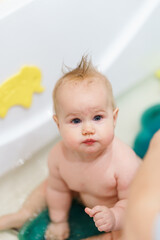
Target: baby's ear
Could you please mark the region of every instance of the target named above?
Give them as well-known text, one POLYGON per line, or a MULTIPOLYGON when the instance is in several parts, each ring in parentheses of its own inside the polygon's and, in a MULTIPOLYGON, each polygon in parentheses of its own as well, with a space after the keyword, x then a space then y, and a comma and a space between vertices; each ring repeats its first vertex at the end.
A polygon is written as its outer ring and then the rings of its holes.
POLYGON ((59 123, 57 115, 53 115, 53 119, 55 122, 58 128, 59 128, 59 123))
POLYGON ((116 108, 113 112, 113 116, 114 128, 116 125, 117 118, 118 116, 119 108, 116 108))

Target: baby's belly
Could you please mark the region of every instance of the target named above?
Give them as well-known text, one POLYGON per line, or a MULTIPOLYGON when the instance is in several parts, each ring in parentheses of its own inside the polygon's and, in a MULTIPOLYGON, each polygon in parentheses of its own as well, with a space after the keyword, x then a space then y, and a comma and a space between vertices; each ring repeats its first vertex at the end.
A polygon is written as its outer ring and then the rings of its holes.
POLYGON ((95 196, 89 194, 83 193, 79 193, 80 200, 83 204, 84 206, 92 208, 97 205, 101 205, 109 207, 109 208, 114 206, 118 200, 117 196, 116 195, 103 197, 95 196))

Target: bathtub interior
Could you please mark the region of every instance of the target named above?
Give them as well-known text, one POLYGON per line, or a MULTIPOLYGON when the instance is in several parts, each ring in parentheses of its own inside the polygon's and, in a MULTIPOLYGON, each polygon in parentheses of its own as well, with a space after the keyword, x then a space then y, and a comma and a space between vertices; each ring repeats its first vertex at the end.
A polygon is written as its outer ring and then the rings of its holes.
MULTIPOLYGON (((19 162, 19 166, 15 169, 1 177, 0 182, 1 203, 0 208, 0 215, 1 215, 13 212, 19 209, 22 204, 30 192, 46 177, 48 172, 47 167, 47 159, 48 153, 52 147, 61 137, 57 137, 49 144, 33 156, 26 162, 19 162)), ((137 133, 138 133, 141 127, 140 122, 140 118, 143 112, 149 107, 158 103, 159 103, 160 89, 160 85, 159 80, 152 76, 138 83, 135 87, 130 89, 121 95, 116 99, 117 105, 120 109, 116 128, 116 135, 129 145, 133 147, 133 142, 137 133)), ((0 233, 0 240, 17 240, 16 232, 15 232, 11 231, 5 231, 0 233)))
POLYGON ((125 91, 142 79, 146 78, 149 74, 153 74, 159 67, 160 57, 160 47, 159 49, 160 36, 157 32, 159 20, 160 5, 159 0, 147 1, 149 0, 135 1, 126 1, 128 0, 116 1, 102 0, 100 1, 84 0, 76 2, 73 0, 66 1, 62 0, 58 1, 28 0, 24 0, 24 5, 20 4, 11 4, 11 8, 7 10, 5 6, 9 5, 10 0, 1 2, 0 29, 1 34, 0 45, 0 50, 2 58, 0 60, 0 85, 7 79, 18 73, 24 65, 38 67, 42 73, 42 85, 46 90, 40 94, 34 93, 31 106, 28 109, 17 106, 15 106, 9 110, 7 116, 3 119, 0 118, 0 154, 2 157, 0 160, 0 177, 17 165, 17 161, 24 161, 34 154, 54 139, 58 134, 55 126, 52 122, 52 90, 56 81, 61 75, 61 69, 63 61, 68 66, 74 67, 84 53, 89 53, 92 57, 93 63, 108 77, 112 84, 115 96, 121 95, 123 91, 125 91))
MULTIPOLYGON (((133 1, 123 0, 119 2, 115 0, 111 1, 107 0, 96 1, 90 0, 84 0, 77 2, 73 0, 66 1, 62 0, 58 1, 26 0, 24 6, 20 0, 16 9, 12 2, 12 8, 8 9, 5 7, 11 0, 2 1, 4 5, 4 9, 0 9, 0 32, 1 30, 0 48, 1 56, 10 56, 7 58, 0 59, 0 84, 6 79, 15 74, 20 70, 23 65, 34 65, 40 68, 43 76, 42 81, 42 85, 46 88, 43 94, 34 94, 32 104, 29 109, 24 109, 17 106, 10 109, 5 119, 0 119, 0 190, 1 196, 0 215, 16 211, 21 205, 32 189, 36 187, 47 175, 47 155, 51 148, 59 139, 56 127, 52 120, 52 104, 51 93, 56 80, 61 76, 60 72, 63 61, 69 66, 75 67, 75 64, 85 52, 91 54, 94 64, 108 77, 112 84, 117 104, 120 110, 116 130, 116 135, 132 147, 134 139, 140 128, 140 117, 143 111, 152 105, 159 103, 160 99, 160 87, 159 80, 154 77, 154 73, 160 66, 160 47, 159 49, 160 35, 156 33, 159 26, 160 7, 159 0, 151 0, 133 1), (82 29, 82 13, 85 24, 82 29), (88 12, 88 10, 92 4, 92 10, 88 12), (84 10, 84 3, 86 7, 84 10)), ((16 234, 10 231, 0 233, 0 240, 17 240, 16 234)))

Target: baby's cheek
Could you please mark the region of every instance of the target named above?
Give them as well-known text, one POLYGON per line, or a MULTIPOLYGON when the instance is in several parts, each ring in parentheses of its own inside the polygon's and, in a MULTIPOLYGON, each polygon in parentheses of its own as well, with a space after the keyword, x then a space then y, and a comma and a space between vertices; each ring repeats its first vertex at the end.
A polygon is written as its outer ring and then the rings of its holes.
POLYGON ((101 132, 103 133, 101 133, 104 144, 108 145, 109 144, 111 143, 114 137, 114 131, 111 129, 107 129, 109 128, 105 129, 103 129, 105 130, 101 132))
POLYGON ((69 130, 71 131, 67 130, 63 132, 63 135, 61 135, 63 140, 67 147, 68 146, 70 148, 75 148, 77 145, 78 141, 76 133, 76 130, 75 132, 71 130, 69 130))

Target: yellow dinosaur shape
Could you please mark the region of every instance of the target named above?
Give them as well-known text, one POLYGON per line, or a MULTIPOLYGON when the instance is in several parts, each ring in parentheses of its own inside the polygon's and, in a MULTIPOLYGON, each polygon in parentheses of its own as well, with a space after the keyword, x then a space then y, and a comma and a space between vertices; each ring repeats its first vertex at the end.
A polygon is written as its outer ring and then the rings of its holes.
POLYGON ((5 117, 10 107, 14 106, 15 105, 19 105, 23 106, 27 108, 31 106, 32 100, 32 96, 34 92, 40 93, 44 91, 44 89, 41 85, 40 83, 41 79, 41 74, 40 69, 34 66, 24 66, 20 71, 19 73, 15 75, 8 79, 0 85, 0 117, 3 118, 5 117))
POLYGON ((160 78, 160 70, 157 70, 155 74, 155 75, 159 80, 160 78))

